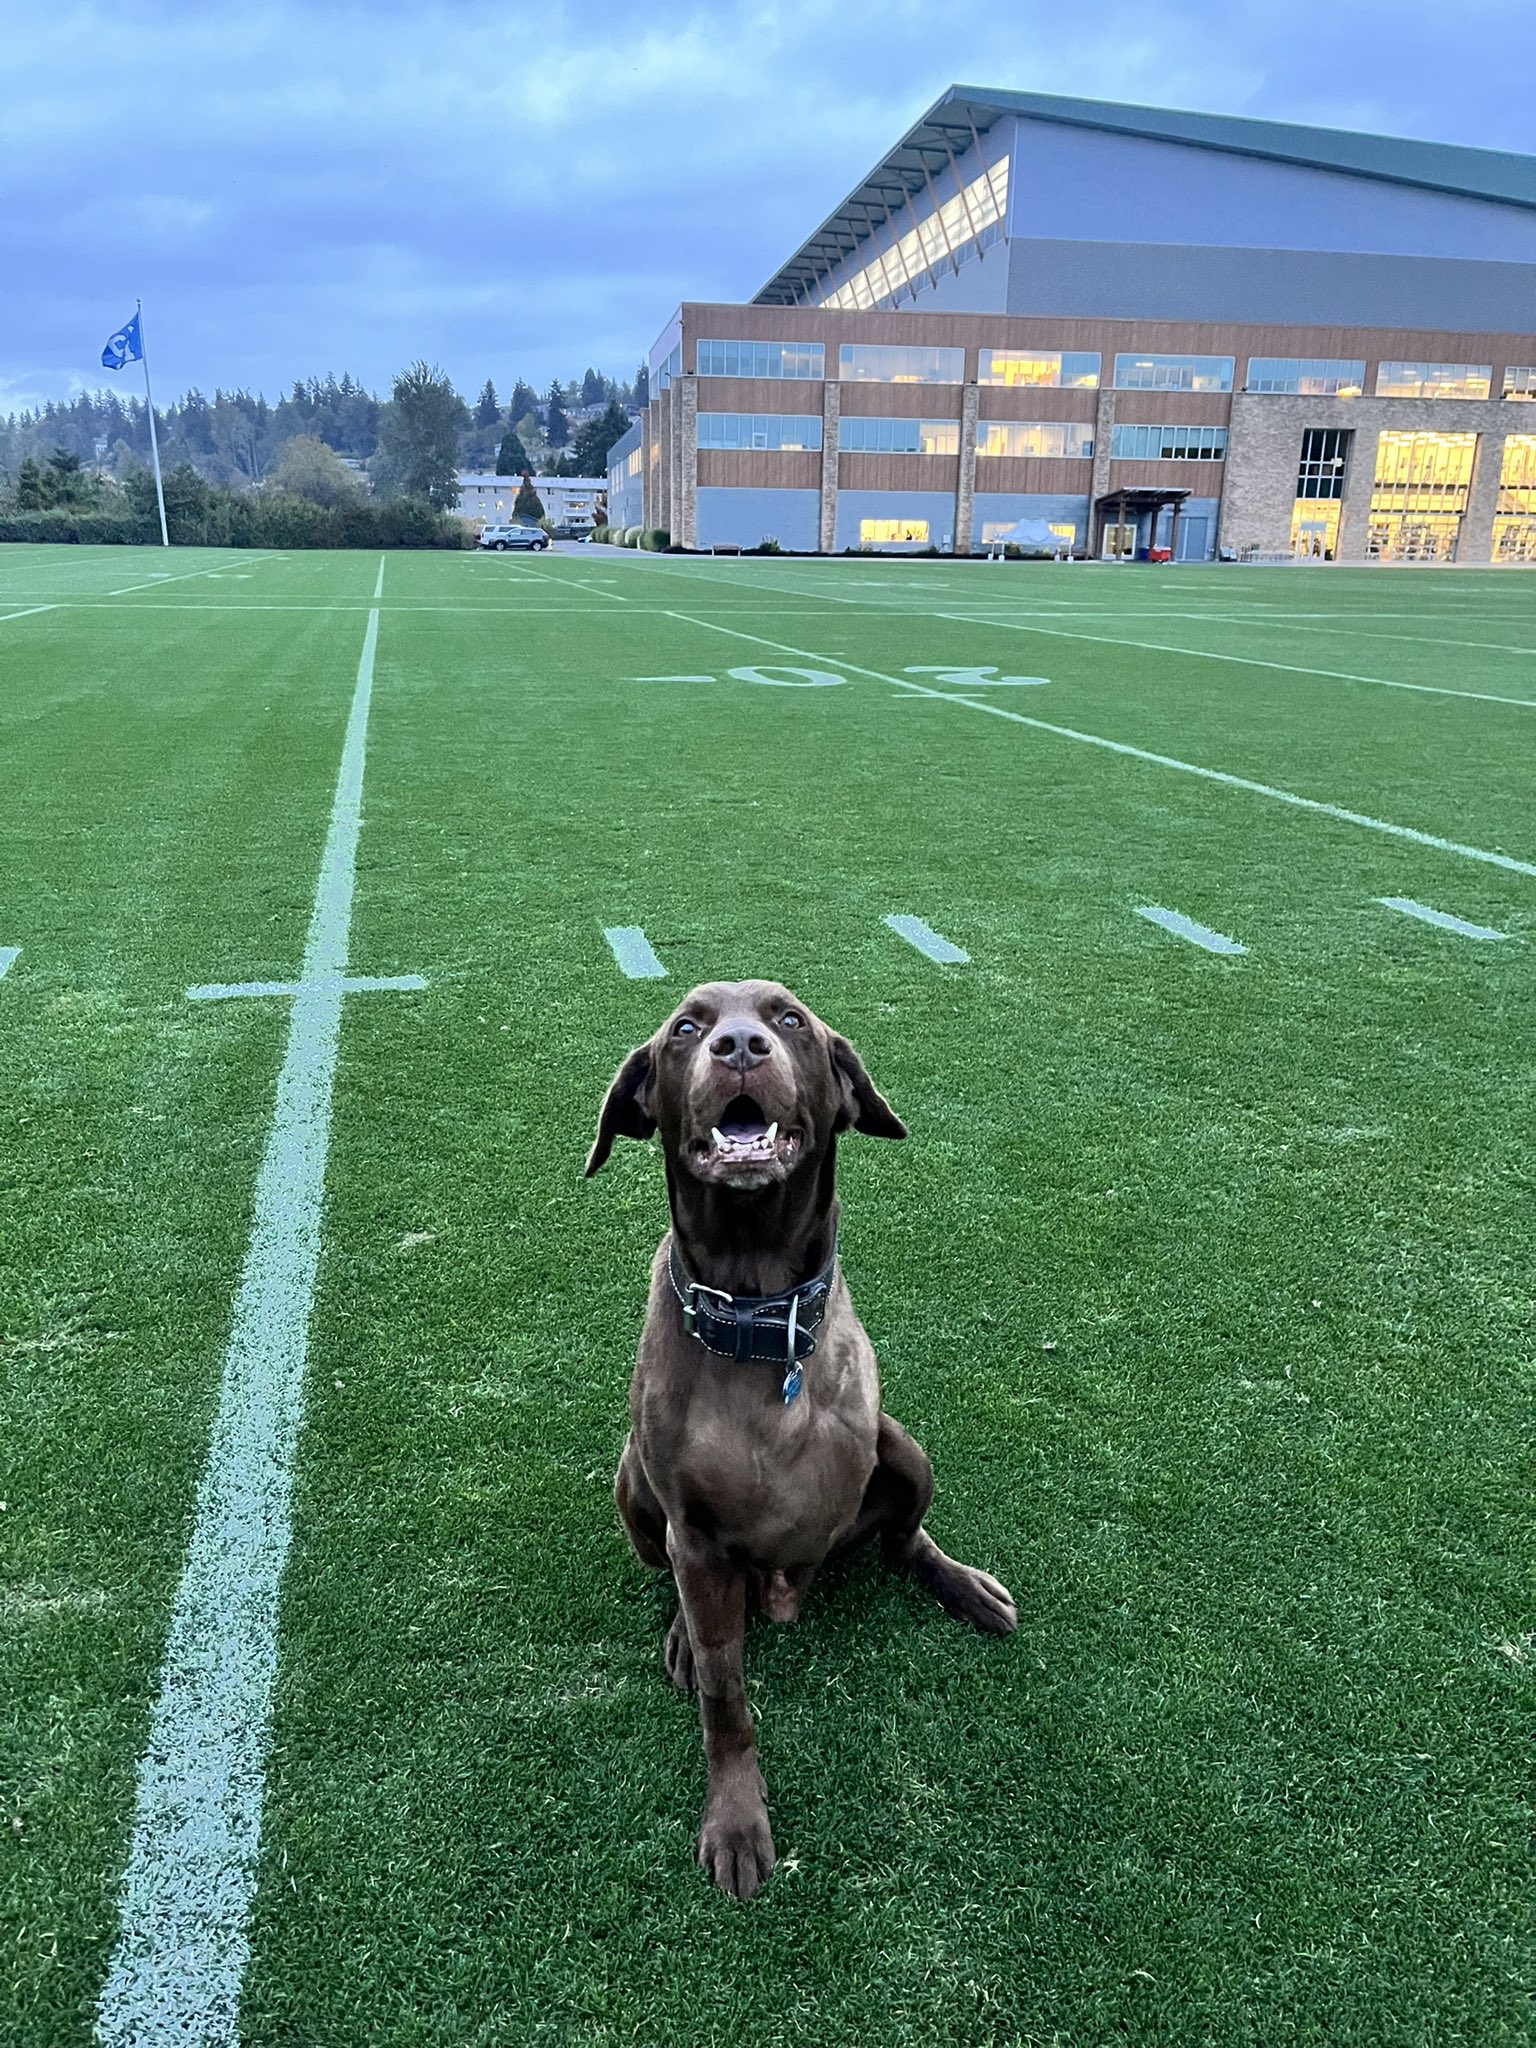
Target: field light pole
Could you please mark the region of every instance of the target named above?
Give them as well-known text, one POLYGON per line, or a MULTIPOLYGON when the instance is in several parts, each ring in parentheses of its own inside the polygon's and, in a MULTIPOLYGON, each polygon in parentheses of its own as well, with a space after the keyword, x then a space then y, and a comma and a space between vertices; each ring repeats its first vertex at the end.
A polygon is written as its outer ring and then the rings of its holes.
POLYGON ((156 485, 159 520, 163 546, 169 548, 168 530, 154 411, 147 356, 147 345, 143 336, 141 301, 136 300, 136 307, 141 359, 144 371, 153 467, 156 485))

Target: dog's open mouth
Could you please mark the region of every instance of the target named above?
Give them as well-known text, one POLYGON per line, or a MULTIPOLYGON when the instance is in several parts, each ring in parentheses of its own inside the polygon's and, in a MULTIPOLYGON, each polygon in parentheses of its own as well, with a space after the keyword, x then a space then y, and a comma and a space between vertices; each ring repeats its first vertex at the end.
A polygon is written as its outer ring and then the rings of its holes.
POLYGON ((725 1105, 707 1137, 694 1140, 694 1151, 701 1167, 712 1170, 728 1182, 750 1183, 778 1165, 790 1166, 800 1145, 802 1132, 784 1128, 777 1119, 771 1120, 753 1097, 741 1093, 725 1105))

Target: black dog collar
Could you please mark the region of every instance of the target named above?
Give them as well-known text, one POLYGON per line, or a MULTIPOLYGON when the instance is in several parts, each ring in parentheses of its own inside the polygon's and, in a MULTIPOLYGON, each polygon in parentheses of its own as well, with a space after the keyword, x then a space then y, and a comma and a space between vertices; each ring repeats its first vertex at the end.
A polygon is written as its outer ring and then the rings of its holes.
POLYGON ((764 1362, 787 1365, 783 1388, 786 1405, 802 1390, 801 1362, 816 1350, 816 1332, 825 1315, 836 1269, 836 1244, 825 1267, 811 1280, 787 1292, 766 1296, 733 1295, 689 1279, 679 1260, 675 1239, 669 1249, 669 1278, 681 1306, 684 1330, 715 1353, 742 1362, 764 1362))

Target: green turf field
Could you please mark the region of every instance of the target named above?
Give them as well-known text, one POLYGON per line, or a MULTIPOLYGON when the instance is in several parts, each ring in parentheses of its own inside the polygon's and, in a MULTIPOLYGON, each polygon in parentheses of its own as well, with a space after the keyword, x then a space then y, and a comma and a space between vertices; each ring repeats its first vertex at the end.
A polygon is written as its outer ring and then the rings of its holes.
POLYGON ((1532 961, 1536 930, 1536 579, 1510 574, 709 561, 623 556, 350 556, 0 548, 0 961, 20 949, 0 983, 0 2040, 24 2048, 87 2043, 112 1952, 139 1765, 185 1555, 292 1005, 284 996, 189 1002, 188 987, 297 977, 369 614, 379 614, 349 971, 429 986, 345 997, 241 2039, 247 2048, 909 2044, 1482 2044, 1530 2041, 1531 1844, 1524 1790, 1532 1670, 1532 961), (666 1218, 658 1156, 627 1144, 593 1183, 578 1174, 611 1070, 694 980, 778 975, 856 1042, 912 1139, 843 1148, 844 1262, 898 1414, 934 1458, 937 1540, 1012 1586, 1021 1626, 1006 1642, 971 1637, 868 1558, 827 1571, 795 1629, 752 1628, 747 1663, 780 1865, 750 1907, 717 1895, 691 1860, 704 1776, 694 1710, 662 1675, 667 1598, 629 1554, 609 1501, 649 1255, 666 1218), (668 978, 626 980, 603 931, 640 926, 668 978), (882 922, 917 916, 970 958, 936 965, 882 922), (1216 954, 1136 914, 1156 906, 1241 944, 1216 954), (1508 936, 1475 938, 1383 906, 1390 897, 1508 936))

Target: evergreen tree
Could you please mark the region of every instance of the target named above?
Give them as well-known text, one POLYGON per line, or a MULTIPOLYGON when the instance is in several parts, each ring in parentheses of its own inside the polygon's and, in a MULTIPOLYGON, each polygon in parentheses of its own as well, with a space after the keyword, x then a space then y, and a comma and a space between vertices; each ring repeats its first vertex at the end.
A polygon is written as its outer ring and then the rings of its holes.
POLYGON ((457 502, 457 457, 460 431, 468 424, 467 410, 446 374, 420 359, 394 379, 391 401, 379 420, 379 446, 371 466, 375 481, 387 494, 421 497, 441 511, 457 502))
POLYGON ((602 403, 608 394, 607 382, 595 369, 588 367, 584 374, 581 385, 580 402, 583 407, 591 407, 602 403))
POLYGON ((528 456, 514 427, 509 425, 497 451, 495 473, 506 476, 527 474, 531 467, 528 456))
POLYGON ((606 473, 609 450, 628 430, 630 423, 623 409, 616 400, 610 400, 604 413, 598 418, 583 425, 578 432, 573 449, 574 473, 585 477, 603 477, 606 473))
POLYGON ((16 505, 19 510, 34 510, 44 508, 44 501, 41 472, 35 459, 29 454, 22 461, 18 470, 16 490, 16 505))
POLYGON ((520 377, 516 380, 507 410, 509 419, 516 422, 537 411, 539 401, 536 392, 520 377))
POLYGON ((647 363, 643 362, 637 368, 633 387, 634 403, 642 410, 649 402, 649 371, 647 363))
POLYGON ((514 503, 514 516, 521 521, 539 521, 545 517, 545 509, 533 485, 531 474, 525 472, 514 503))
POLYGON ((484 429, 494 427, 499 422, 500 410, 493 382, 488 377, 476 404, 474 418, 476 426, 484 429))
POLYGON ((558 451, 564 448, 570 440, 570 426, 563 406, 561 386, 555 379, 551 384, 546 403, 545 418, 545 438, 551 449, 558 451))

